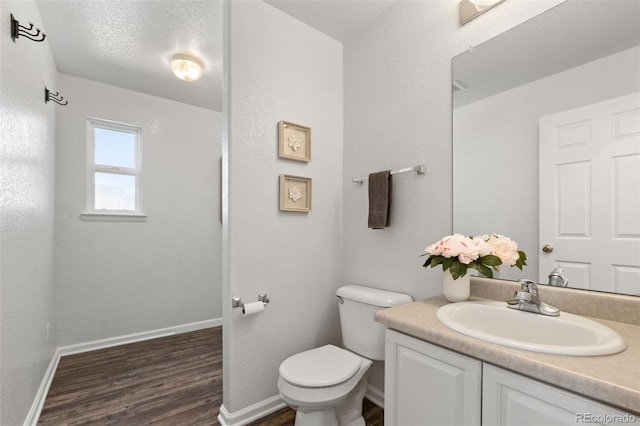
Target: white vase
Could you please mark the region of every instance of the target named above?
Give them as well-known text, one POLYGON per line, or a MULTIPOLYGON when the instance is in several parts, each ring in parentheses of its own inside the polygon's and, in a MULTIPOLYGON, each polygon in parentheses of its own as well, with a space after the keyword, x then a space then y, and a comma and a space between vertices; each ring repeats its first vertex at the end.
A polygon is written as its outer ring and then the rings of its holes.
POLYGON ((451 302, 459 302, 467 300, 470 295, 470 276, 469 274, 454 280, 449 270, 444 272, 443 279, 443 293, 446 299, 451 302))

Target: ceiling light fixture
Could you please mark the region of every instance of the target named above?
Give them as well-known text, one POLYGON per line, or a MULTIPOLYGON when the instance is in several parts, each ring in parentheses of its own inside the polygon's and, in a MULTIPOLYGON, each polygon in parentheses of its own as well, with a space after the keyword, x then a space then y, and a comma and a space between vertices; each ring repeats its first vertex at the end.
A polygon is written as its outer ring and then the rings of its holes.
POLYGON ((463 25, 472 20, 496 6, 506 0, 461 0, 459 7, 460 25, 463 25))
POLYGON ((478 7, 482 8, 490 6, 498 3, 501 0, 468 0, 472 3, 478 7))
POLYGON ((200 59, 192 55, 184 53, 172 55, 171 62, 171 71, 180 79, 188 82, 197 81, 203 74, 204 65, 200 59))

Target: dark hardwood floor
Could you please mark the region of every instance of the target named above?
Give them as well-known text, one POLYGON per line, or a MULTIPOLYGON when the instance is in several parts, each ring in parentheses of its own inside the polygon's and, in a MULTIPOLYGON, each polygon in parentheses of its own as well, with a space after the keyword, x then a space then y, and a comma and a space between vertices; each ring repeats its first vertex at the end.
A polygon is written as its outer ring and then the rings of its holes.
POLYGON ((39 420, 39 425, 144 425, 148 424, 171 425, 217 425, 216 417, 222 400, 222 337, 221 326, 208 329, 62 357, 55 374, 39 420))
MULTIPOLYGON (((62 357, 55 374, 39 420, 39 425, 132 425, 203 426, 218 425, 217 417, 222 401, 222 333, 221 326, 207 329, 74 355, 62 357)), ((252 426, 293 425, 295 412, 287 407, 271 415, 252 423, 252 426)), ((383 426, 383 410, 365 399, 364 414, 367 426, 383 426)))

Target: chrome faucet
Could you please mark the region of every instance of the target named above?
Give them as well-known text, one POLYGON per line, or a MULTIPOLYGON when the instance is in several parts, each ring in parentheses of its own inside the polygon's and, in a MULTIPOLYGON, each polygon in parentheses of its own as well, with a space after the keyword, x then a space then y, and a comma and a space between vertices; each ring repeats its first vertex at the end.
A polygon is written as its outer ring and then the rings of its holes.
POLYGON ((551 286, 567 287, 569 281, 564 275, 564 269, 561 267, 557 267, 551 272, 549 276, 548 275, 549 280, 548 284, 551 286))
POLYGON ((515 299, 507 301, 507 306, 510 308, 544 315, 551 316, 560 316, 560 310, 549 305, 539 300, 537 284, 533 281, 524 279, 520 279, 521 290, 514 293, 515 299))

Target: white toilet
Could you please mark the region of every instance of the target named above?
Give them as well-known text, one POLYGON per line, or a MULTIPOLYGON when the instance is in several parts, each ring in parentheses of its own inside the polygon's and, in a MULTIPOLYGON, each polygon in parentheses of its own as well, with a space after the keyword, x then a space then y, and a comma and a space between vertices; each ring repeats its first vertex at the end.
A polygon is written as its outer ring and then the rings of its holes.
POLYGON ((367 373, 374 360, 384 360, 385 344, 384 327, 374 321, 374 313, 380 309, 411 302, 412 298, 405 294, 375 289, 357 285, 350 285, 339 288, 336 294, 339 302, 339 310, 344 346, 348 349, 344 349, 331 345, 327 345, 291 356, 281 363, 279 370, 278 387, 282 398, 290 407, 296 410, 295 426, 366 426, 362 415, 363 398, 367 388, 367 373))

